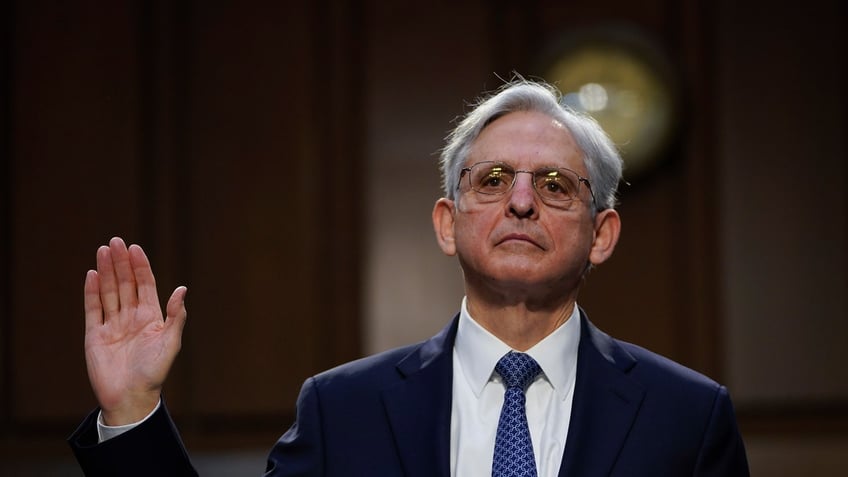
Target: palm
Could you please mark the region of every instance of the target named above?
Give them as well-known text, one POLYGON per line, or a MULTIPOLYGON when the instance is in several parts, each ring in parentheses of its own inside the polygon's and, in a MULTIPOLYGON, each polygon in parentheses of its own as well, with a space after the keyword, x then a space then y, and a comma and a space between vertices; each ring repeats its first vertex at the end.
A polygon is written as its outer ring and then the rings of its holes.
POLYGON ((140 307, 134 310, 120 312, 127 315, 119 320, 130 325, 123 328, 110 323, 95 329, 86 335, 86 355, 90 377, 99 401, 106 407, 111 403, 118 401, 121 393, 128 389, 153 389, 161 385, 164 380, 162 373, 162 358, 166 351, 162 332, 164 325, 162 314, 159 310, 140 307))
POLYGON ((86 279, 85 292, 86 322, 85 349, 89 378, 98 401, 105 414, 109 414, 113 423, 132 422, 144 416, 156 404, 163 383, 180 347, 180 337, 186 314, 183 303, 185 292, 184 286, 175 290, 166 307, 168 317, 163 319, 149 262, 140 247, 132 246, 127 250, 122 240, 116 238, 111 241, 109 247, 100 247, 97 256, 98 272, 90 271, 86 279))

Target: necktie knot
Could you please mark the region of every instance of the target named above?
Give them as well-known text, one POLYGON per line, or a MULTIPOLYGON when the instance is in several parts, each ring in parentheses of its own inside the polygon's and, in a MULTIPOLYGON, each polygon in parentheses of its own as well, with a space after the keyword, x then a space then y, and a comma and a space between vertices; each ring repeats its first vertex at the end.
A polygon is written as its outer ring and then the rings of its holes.
POLYGON ((515 352, 510 351, 499 360, 494 368, 503 379, 508 388, 519 388, 523 393, 532 381, 541 373, 541 369, 537 362, 528 354, 515 352))

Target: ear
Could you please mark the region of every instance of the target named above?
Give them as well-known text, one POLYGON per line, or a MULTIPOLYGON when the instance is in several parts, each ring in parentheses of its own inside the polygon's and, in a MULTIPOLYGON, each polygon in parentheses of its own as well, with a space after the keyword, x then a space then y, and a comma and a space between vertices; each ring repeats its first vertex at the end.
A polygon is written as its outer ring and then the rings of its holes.
POLYGON ((432 214, 433 225, 437 241, 443 253, 449 256, 454 256, 456 252, 454 229, 455 219, 455 202, 446 198, 441 198, 435 204, 432 214))
POLYGON ((590 262, 594 265, 599 265, 607 260, 612 254, 619 238, 621 230, 621 223, 619 214, 613 209, 606 209, 597 213, 594 222, 594 240, 590 251, 589 258, 590 262))

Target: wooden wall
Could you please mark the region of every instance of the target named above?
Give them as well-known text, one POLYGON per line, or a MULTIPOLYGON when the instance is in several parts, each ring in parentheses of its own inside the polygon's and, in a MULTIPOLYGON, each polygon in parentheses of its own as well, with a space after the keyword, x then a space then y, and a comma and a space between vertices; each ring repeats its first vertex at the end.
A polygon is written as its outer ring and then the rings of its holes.
MULTIPOLYGON (((358 356, 361 185, 355 172, 361 165, 360 44, 346 21, 349 6, 335 2, 269 2, 256 9, 225 2, 39 2, 18 2, 10 6, 3 96, 11 99, 4 111, 2 235, 2 403, 2 439, 15 445, 65 435, 94 402, 84 373, 81 289, 85 271, 94 265, 94 250, 115 234, 144 246, 151 257, 163 302, 177 284, 189 285, 188 318, 183 350, 165 391, 188 436, 246 432, 269 446, 290 421, 300 383, 312 373, 358 356)), ((239 439, 228 438, 227 445, 243 445, 239 439)))

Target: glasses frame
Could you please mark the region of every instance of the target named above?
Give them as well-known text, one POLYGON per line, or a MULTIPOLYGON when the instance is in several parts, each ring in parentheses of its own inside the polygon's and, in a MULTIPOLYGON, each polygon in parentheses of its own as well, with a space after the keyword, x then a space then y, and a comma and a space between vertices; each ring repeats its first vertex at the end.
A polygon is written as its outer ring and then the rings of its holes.
POLYGON ((531 171, 516 169, 509 164, 497 161, 481 161, 460 170, 460 180, 458 184, 462 183, 462 177, 467 176, 470 189, 477 193, 490 196, 504 196, 514 187, 519 173, 526 173, 532 176, 531 182, 535 192, 543 202, 550 201, 559 204, 563 204, 572 202, 576 200, 580 200, 579 195, 580 190, 579 185, 584 183, 592 198, 593 205, 597 203, 589 179, 585 178, 575 171, 562 167, 544 167, 531 171), (578 181, 578 188, 574 198, 558 200, 543 197, 538 189, 536 184, 537 174, 543 171, 550 171, 557 170, 567 171, 577 177, 578 181), (513 171, 515 175, 508 188, 501 192, 485 192, 475 189, 471 179, 471 170, 482 164, 500 165, 513 171))

